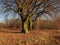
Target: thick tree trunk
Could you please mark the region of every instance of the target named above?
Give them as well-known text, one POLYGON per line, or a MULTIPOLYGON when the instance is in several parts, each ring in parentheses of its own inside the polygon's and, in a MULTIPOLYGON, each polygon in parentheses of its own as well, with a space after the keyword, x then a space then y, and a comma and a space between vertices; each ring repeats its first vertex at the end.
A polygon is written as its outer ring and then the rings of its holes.
POLYGON ((32 30, 33 25, 32 20, 29 20, 30 25, 29 23, 29 29, 32 30))
POLYGON ((28 21, 22 21, 22 32, 25 33, 29 33, 28 28, 28 21))

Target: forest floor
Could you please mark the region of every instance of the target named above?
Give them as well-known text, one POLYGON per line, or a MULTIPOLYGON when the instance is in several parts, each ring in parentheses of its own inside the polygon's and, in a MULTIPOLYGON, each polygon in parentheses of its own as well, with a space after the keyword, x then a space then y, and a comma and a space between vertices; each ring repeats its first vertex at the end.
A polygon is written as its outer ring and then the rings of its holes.
POLYGON ((0 45, 60 45, 60 30, 35 30, 29 32, 31 33, 27 34, 21 33, 20 32, 19 30, 6 30, 0 29, 0 45), (2 30, 3 30, 3 31, 2 32, 2 30))

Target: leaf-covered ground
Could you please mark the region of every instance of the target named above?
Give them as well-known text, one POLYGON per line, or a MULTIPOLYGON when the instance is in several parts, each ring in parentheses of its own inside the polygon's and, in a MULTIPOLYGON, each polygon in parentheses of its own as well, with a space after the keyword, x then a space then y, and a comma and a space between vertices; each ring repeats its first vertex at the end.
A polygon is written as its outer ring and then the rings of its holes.
POLYGON ((11 34, 8 30, 8 32, 2 31, 0 31, 0 45, 60 45, 60 30, 36 30, 34 31, 35 30, 31 31, 30 32, 29 34, 19 33, 13 33, 13 31, 10 32, 12 32, 11 34))

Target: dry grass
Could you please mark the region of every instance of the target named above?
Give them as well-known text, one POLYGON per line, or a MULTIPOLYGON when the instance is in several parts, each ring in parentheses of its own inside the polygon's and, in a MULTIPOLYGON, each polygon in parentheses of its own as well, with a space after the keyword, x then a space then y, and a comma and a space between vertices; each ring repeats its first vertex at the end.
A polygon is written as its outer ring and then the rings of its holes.
POLYGON ((0 45, 60 45, 60 38, 57 37, 60 37, 60 30, 56 30, 58 31, 54 30, 55 31, 50 30, 51 31, 45 30, 47 31, 43 30, 44 31, 40 30, 36 30, 34 31, 30 31, 30 33, 29 34, 19 33, 10 33, 4 32, 0 32, 0 45))

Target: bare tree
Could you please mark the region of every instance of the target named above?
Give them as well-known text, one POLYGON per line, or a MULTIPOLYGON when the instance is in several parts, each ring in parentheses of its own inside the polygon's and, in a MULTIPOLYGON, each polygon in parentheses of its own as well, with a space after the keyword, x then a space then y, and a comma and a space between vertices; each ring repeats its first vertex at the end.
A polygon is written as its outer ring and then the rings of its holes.
POLYGON ((28 28, 28 27, 32 28, 32 19, 34 18, 36 21, 37 17, 38 17, 44 14, 47 14, 51 16, 52 15, 54 15, 51 13, 55 13, 54 14, 60 9, 59 4, 60 1, 58 0, 8 0, 10 1, 6 0, 3 0, 3 3, 7 6, 3 7, 6 8, 6 11, 13 10, 15 11, 13 12, 19 13, 17 14, 21 17, 22 23, 22 32, 27 33, 29 33, 28 28), (10 3, 9 4, 9 2, 10 2, 10 3), (15 7, 14 8, 14 6, 15 6, 15 7), (36 17, 33 17, 34 16, 36 17))

